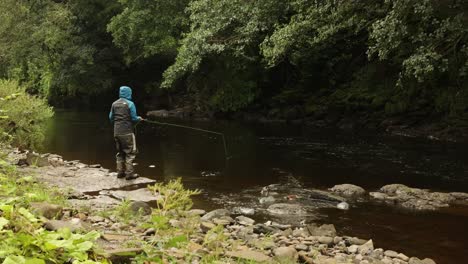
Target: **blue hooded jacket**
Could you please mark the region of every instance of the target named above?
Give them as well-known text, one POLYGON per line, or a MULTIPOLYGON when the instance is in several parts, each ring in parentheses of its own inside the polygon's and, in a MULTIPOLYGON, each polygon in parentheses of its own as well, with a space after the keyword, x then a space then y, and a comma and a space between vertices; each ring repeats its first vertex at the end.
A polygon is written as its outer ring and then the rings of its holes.
MULTIPOLYGON (((131 100, 132 100, 132 90, 130 87, 126 86, 121 86, 119 90, 119 98, 124 99, 127 103, 130 110, 130 112, 131 120, 136 122, 140 120, 140 118, 138 117, 135 105, 131 100)), ((111 110, 109 114, 109 118, 111 122, 114 122, 114 115, 112 107, 111 110)))

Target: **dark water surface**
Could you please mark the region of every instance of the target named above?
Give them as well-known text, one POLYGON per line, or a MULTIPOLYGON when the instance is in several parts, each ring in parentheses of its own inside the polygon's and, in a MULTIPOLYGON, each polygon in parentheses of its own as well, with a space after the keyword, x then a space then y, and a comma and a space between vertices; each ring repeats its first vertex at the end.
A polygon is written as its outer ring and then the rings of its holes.
MULTIPOLYGON (((137 140, 139 151, 136 168, 140 175, 161 181, 181 177, 187 187, 202 189, 204 194, 196 198, 196 206, 205 209, 217 208, 224 204, 242 202, 245 191, 280 182, 287 175, 291 175, 307 188, 326 189, 336 184, 351 183, 361 186, 370 191, 375 190, 386 184, 401 183, 414 187, 443 191, 455 191, 468 192, 468 145, 389 136, 379 136, 361 131, 359 135, 347 132, 281 124, 248 125, 231 122, 189 122, 173 121, 178 123, 223 132, 226 136, 230 158, 226 161, 222 141, 214 135, 178 128, 164 127, 143 123, 137 126, 137 140)), ((417 213, 386 206, 363 202, 354 204, 348 212, 329 208, 319 210, 317 222, 334 223, 339 234, 373 239, 375 246, 402 252, 410 256, 431 257, 440 264, 468 263, 468 207, 453 207, 434 212, 417 213)), ((108 168, 114 168, 114 146, 111 127, 107 119, 107 113, 58 111, 49 127, 44 151, 60 154, 67 160, 78 159, 86 163, 98 163, 108 168)))

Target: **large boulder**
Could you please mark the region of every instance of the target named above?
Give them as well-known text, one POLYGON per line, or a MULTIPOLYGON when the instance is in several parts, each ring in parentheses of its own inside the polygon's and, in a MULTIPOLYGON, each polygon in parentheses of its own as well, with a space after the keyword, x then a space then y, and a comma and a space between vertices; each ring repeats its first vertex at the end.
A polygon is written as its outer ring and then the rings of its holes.
POLYGON ((365 194, 366 192, 363 188, 352 184, 339 184, 341 185, 336 185, 329 190, 331 191, 338 194, 346 196, 361 196, 365 194))

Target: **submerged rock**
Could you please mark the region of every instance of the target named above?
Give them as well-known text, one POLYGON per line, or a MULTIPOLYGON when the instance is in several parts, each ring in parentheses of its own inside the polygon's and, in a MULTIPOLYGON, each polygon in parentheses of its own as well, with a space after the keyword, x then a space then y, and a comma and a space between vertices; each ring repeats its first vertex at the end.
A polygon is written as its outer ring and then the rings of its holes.
POLYGON ((305 209, 299 205, 297 204, 279 203, 277 204, 273 204, 268 207, 267 211, 272 214, 281 215, 306 215, 307 213, 305 209))
POLYGON ((361 196, 365 194, 366 192, 363 188, 352 184, 343 184, 339 185, 336 185, 329 190, 331 191, 338 194, 346 196, 361 196))
POLYGON ((343 210, 348 210, 349 208, 349 204, 345 202, 342 202, 338 204, 337 207, 338 209, 343 210))
POLYGON ((468 204, 468 199, 465 200, 465 197, 468 197, 468 194, 464 195, 463 193, 451 193, 431 192, 427 190, 415 188, 412 188, 402 184, 391 184, 382 187, 379 192, 371 192, 370 195, 372 198, 390 203, 396 204, 409 209, 422 210, 435 210, 443 207, 447 207, 451 204, 468 204))

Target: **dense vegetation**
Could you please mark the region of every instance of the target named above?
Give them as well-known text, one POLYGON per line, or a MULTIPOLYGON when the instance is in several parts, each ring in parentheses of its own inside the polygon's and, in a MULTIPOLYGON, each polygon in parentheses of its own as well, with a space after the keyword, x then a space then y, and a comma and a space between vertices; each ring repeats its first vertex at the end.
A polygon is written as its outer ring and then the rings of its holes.
POLYGON ((346 113, 372 113, 380 117, 414 113, 424 119, 431 117, 464 119, 468 103, 468 6, 464 0, 390 0, 366 1, 322 0, 250 1, 228 0, 150 0, 88 0, 66 1, 38 0, 0 0, 0 77, 18 80, 30 92, 46 96, 54 102, 62 102, 71 96, 81 95, 86 98, 94 94, 106 93, 122 83, 135 85, 139 92, 157 96, 167 94, 188 95, 190 104, 201 110, 227 112, 249 109, 260 109, 270 116, 278 118, 319 117, 331 112, 346 113))

